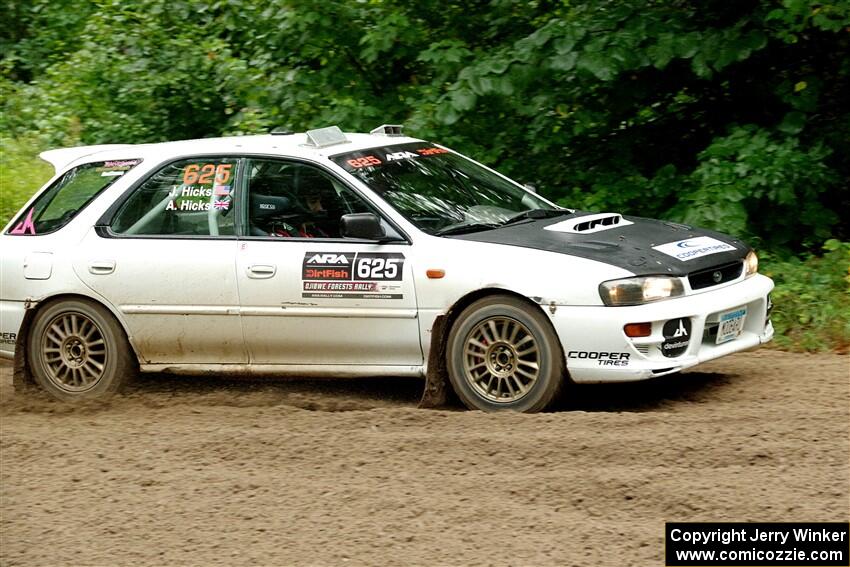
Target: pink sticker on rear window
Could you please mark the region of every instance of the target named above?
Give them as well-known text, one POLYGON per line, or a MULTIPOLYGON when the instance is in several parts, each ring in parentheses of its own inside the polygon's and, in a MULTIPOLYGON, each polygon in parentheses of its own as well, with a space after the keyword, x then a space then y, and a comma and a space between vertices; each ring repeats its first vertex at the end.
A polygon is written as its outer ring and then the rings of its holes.
POLYGON ((35 235, 36 233, 34 225, 32 219, 34 209, 32 207, 28 213, 25 219, 17 224, 12 230, 10 230, 9 234, 30 234, 35 235))

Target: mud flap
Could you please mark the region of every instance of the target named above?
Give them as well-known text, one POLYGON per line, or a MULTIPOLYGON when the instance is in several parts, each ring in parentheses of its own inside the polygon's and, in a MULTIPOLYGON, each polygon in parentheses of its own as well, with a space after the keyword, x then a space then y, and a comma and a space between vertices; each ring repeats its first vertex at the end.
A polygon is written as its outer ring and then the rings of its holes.
POLYGON ((36 383, 30 371, 27 356, 26 344, 29 330, 36 310, 31 308, 26 311, 16 339, 15 352, 13 364, 13 387, 16 392, 23 393, 30 392, 37 389, 36 383))
POLYGON ((441 315, 436 318, 432 327, 431 341, 424 390, 418 408, 431 409, 445 407, 454 397, 454 393, 449 383, 445 359, 445 335, 447 319, 446 315, 441 315))

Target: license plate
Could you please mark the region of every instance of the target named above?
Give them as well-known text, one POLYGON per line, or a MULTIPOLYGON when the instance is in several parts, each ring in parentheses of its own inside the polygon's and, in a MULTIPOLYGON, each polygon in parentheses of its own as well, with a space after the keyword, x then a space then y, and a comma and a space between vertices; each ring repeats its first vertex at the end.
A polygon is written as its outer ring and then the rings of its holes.
POLYGON ((737 338, 742 333, 747 310, 745 306, 731 311, 725 312, 720 314, 720 322, 716 340, 716 344, 721 344, 737 338))

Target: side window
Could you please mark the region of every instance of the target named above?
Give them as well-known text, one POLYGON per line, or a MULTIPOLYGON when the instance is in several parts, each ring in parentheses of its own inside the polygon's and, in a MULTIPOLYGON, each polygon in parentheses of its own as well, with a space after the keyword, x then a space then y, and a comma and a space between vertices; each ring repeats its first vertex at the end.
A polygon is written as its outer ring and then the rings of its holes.
POLYGON ((251 160, 248 172, 248 235, 299 238, 340 238, 339 226, 341 217, 346 214, 371 211, 368 205, 357 195, 330 175, 314 166, 280 160, 251 160))
POLYGON ((235 235, 235 214, 233 210, 233 199, 235 195, 235 183, 239 161, 235 158, 191 158, 169 164, 139 186, 124 204, 112 222, 112 231, 119 234, 134 235, 167 235, 204 236, 235 235))
POLYGON ((78 166, 68 171, 43 193, 36 200, 13 224, 7 233, 13 235, 35 235, 53 232, 63 227, 101 192, 110 186, 128 171, 142 161, 138 159, 109 161, 91 163, 78 166))

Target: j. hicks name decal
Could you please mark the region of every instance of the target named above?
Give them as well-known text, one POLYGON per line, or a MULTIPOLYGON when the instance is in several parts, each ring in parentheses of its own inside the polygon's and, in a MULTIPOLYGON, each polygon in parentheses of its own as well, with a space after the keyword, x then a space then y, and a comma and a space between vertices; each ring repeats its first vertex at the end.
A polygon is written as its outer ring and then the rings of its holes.
POLYGON ((377 253, 307 252, 304 257, 302 267, 302 298, 354 299, 403 299, 401 282, 405 256, 400 253, 377 253))

